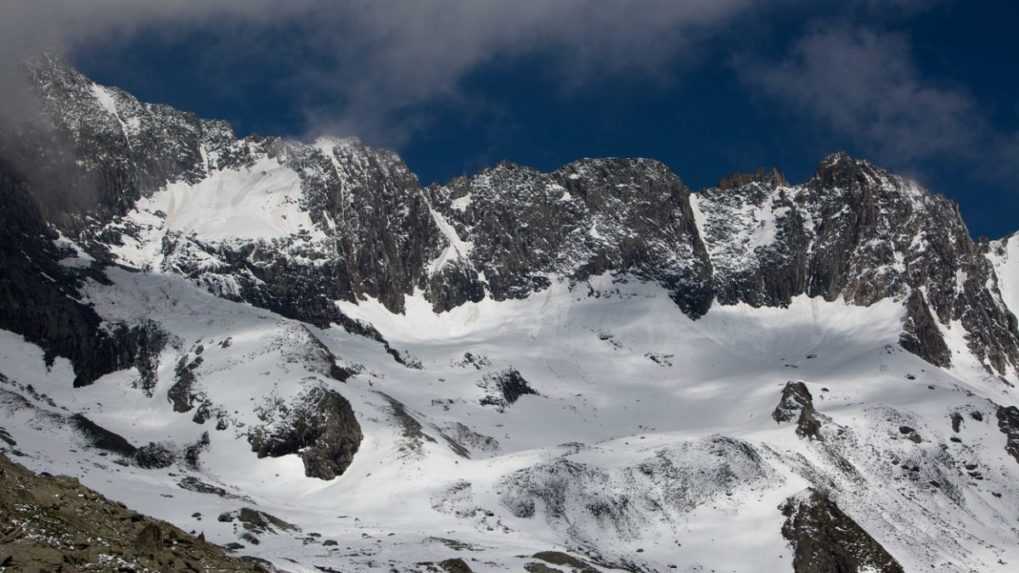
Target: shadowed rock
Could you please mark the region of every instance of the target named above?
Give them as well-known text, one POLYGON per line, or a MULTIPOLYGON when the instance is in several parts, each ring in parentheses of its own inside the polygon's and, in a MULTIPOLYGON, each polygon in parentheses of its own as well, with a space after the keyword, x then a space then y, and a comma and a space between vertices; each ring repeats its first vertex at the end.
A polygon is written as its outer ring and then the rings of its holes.
POLYGON ((902 333, 900 339, 900 345, 906 350, 923 358, 932 364, 942 367, 949 367, 951 363, 951 352, 947 345, 922 293, 917 290, 912 293, 907 301, 902 333))
POLYGON ((1000 430, 1006 437, 1006 452, 1019 462, 1019 408, 1012 406, 1005 407, 999 406, 997 412, 998 426, 1000 430))
POLYGON ((321 387, 315 387, 278 411, 262 410, 261 415, 267 424, 252 429, 248 435, 248 442, 259 457, 279 457, 298 453, 303 462, 306 476, 329 480, 342 474, 352 462, 363 437, 361 428, 348 401, 337 392, 321 387))
POLYGON ((799 495, 791 498, 780 508, 787 519, 782 528, 782 533, 794 549, 793 569, 795 573, 904 573, 901 565, 874 539, 846 514, 826 494, 811 488, 799 495))
POLYGON ((133 458, 137 452, 137 448, 121 436, 100 426, 81 414, 75 414, 70 417, 69 421, 73 428, 83 435, 90 445, 97 448, 119 454, 124 457, 133 458))
POLYGON ((176 454, 168 447, 162 444, 150 443, 136 450, 134 458, 138 466, 147 469, 160 469, 168 467, 176 461, 176 454))
POLYGON ((779 404, 772 414, 773 419, 779 423, 789 422, 795 420, 797 424, 796 433, 801 437, 818 438, 823 419, 814 409, 812 397, 805 383, 801 381, 797 382, 786 382, 779 404))
POLYGON ((107 499, 82 485, 74 478, 35 474, 0 455, 0 569, 11 571, 199 571, 261 572, 275 570, 228 556, 223 549, 206 542, 201 535, 195 537, 167 523, 145 517, 107 499))
POLYGON ((532 388, 527 380, 515 368, 510 368, 503 371, 485 376, 480 386, 494 393, 481 399, 480 404, 485 405, 493 405, 501 409, 516 402, 521 397, 525 395, 539 395, 537 391, 532 388))

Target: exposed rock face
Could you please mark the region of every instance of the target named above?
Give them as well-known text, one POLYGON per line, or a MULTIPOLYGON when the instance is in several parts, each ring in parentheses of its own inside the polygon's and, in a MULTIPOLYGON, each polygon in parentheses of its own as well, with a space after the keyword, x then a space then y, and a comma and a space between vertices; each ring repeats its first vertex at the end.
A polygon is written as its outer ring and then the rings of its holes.
POLYGON ((712 297, 710 285, 711 266, 697 231, 687 189, 667 167, 656 161, 637 159, 580 160, 549 174, 506 163, 475 176, 456 179, 448 185, 431 189, 437 204, 459 238, 472 245, 468 258, 469 265, 484 275, 489 293, 497 300, 522 297, 549 286, 549 275, 579 280, 605 272, 627 273, 658 283, 668 289, 684 312, 697 318, 709 309, 712 297))
POLYGON ((113 570, 262 572, 267 570, 256 564, 228 556, 222 549, 190 535, 166 523, 143 517, 81 486, 75 478, 38 476, 0 456, 0 567, 13 571, 62 571, 113 570), (118 556, 119 561, 111 559, 111 555, 118 556))
POLYGON ((473 571, 467 563, 462 558, 450 558, 439 563, 439 567, 448 573, 472 573, 473 571))
POLYGON ((967 332, 970 350, 993 372, 1004 375, 1019 366, 1019 331, 1001 299, 994 270, 968 232, 955 203, 922 190, 915 183, 843 154, 833 154, 820 163, 816 175, 804 185, 788 186, 779 178, 753 178, 744 184, 708 190, 697 196, 696 205, 704 218, 703 233, 714 270, 714 287, 721 304, 744 302, 757 306, 783 306, 800 293, 832 300, 841 297, 852 304, 867 305, 889 298, 908 301, 903 346, 937 365, 947 365, 951 359, 936 323, 946 327, 958 322, 967 332))
POLYGON ((1006 436, 1006 452, 1019 462, 1019 408, 1012 406, 1005 407, 999 406, 996 412, 999 430, 1006 436))
POLYGON ((790 381, 784 386, 780 402, 772 414, 772 418, 778 423, 788 422, 799 418, 803 410, 808 408, 812 408, 812 397, 804 382, 794 382, 790 381))
POLYGON ((195 407, 196 397, 194 386, 196 382, 195 370, 201 365, 200 356, 192 360, 188 354, 179 359, 175 368, 175 383, 167 390, 167 398, 172 404, 174 412, 183 413, 191 411, 195 407))
POLYGON ((159 469, 171 466, 176 460, 176 456, 175 452, 163 444, 151 443, 136 450, 135 455, 135 460, 139 467, 147 469, 159 469))
POLYGON ((232 130, 223 122, 201 120, 193 114, 179 111, 168 106, 147 104, 118 89, 98 86, 77 71, 52 57, 45 56, 28 65, 27 70, 39 89, 42 105, 53 122, 57 137, 70 144, 80 170, 77 184, 90 186, 98 204, 93 214, 105 219, 126 213, 141 196, 173 180, 195 182, 206 175, 207 167, 205 158, 229 147, 236 140, 232 130))
POLYGON ((930 310, 924 295, 918 289, 909 296, 906 305, 906 315, 904 319, 903 332, 900 338, 900 345, 905 349, 925 359, 932 364, 943 367, 951 366, 951 353, 930 310))
POLYGON ((316 226, 316 234, 296 235, 292 237, 238 242, 211 242, 177 232, 168 232, 163 242, 164 268, 193 278, 220 296, 249 302, 322 327, 344 321, 333 300, 355 301, 371 295, 394 312, 402 312, 405 296, 426 283, 424 271, 429 261, 439 253, 439 233, 416 178, 393 152, 369 147, 353 140, 321 140, 310 146, 276 139, 237 142, 256 158, 271 158, 301 179, 301 202, 316 226))
POLYGON ((523 395, 538 395, 538 392, 531 387, 526 379, 516 369, 510 368, 500 372, 486 375, 480 386, 492 392, 480 400, 482 405, 492 405, 502 408, 514 403, 523 395))
POLYGON ((553 565, 564 567, 576 573, 594 573, 598 571, 585 561, 569 554, 558 551, 542 551, 532 555, 532 557, 553 565))
POLYGON ((308 153, 307 161, 317 163, 315 167, 302 170, 313 218, 321 226, 334 230, 332 237, 343 275, 339 282, 347 282, 355 299, 367 294, 376 298, 394 312, 403 311, 403 298, 416 286, 424 286, 422 271, 439 252, 439 233, 416 177, 394 152, 371 148, 355 141, 326 141, 308 153))
POLYGON ((69 417, 70 424, 94 447, 119 454, 124 457, 133 458, 138 449, 123 437, 96 424, 80 413, 69 417))
POLYGON ((794 382, 790 381, 784 386, 779 404, 773 412, 772 417, 775 421, 781 423, 796 420, 797 424, 796 432, 800 437, 809 438, 818 438, 822 422, 822 418, 814 408, 812 396, 804 382, 794 382))
POLYGON ((58 246, 58 235, 44 220, 33 197, 30 185, 13 166, 0 157, 0 254, 0 328, 18 333, 44 349, 50 363, 59 355, 72 361, 76 375, 74 386, 85 386, 105 374, 136 365, 142 373, 143 382, 153 376, 153 357, 158 355, 162 335, 152 325, 132 326, 120 324, 103 326, 102 321, 92 308, 80 303, 79 284, 84 277, 106 280, 89 269, 59 264, 63 259, 72 257, 72 252, 58 246))
POLYGON ((261 410, 260 416, 265 424, 252 429, 248 435, 248 441, 259 457, 278 457, 297 453, 303 459, 306 476, 329 480, 342 474, 350 465, 363 437, 361 428, 348 401, 336 392, 322 387, 314 387, 289 404, 276 402, 261 410))
POLYGON ((789 499, 781 508, 787 519, 782 529, 783 535, 794 548, 793 570, 797 573, 868 573, 872 572, 889 573, 902 573, 902 567, 881 545, 840 509, 836 503, 820 491, 809 489, 800 495, 789 499))
MULTIPOLYGON (((692 196, 676 175, 660 162, 643 159, 585 159, 548 173, 508 164, 425 190, 397 155, 350 140, 323 139, 311 144, 262 137, 236 138, 228 127, 162 106, 147 105, 116 89, 101 87, 58 61, 44 58, 28 68, 55 129, 23 140, 58 147, 76 182, 96 189, 98 207, 65 210, 50 219, 102 261, 124 244, 160 243, 159 256, 130 264, 151 265, 186 277, 221 297, 249 303, 323 327, 335 324, 380 341, 398 361, 414 365, 370 327, 345 316, 333 302, 374 298, 396 313, 404 310, 406 296, 418 290, 441 312, 489 296, 498 300, 526 297, 558 280, 579 281, 603 272, 662 284, 685 314, 697 319, 714 303, 783 306, 800 294, 866 306, 891 297, 906 306, 901 346, 939 366, 952 361, 941 331, 961 327, 972 353, 992 372, 1006 377, 1019 369, 1019 329, 1002 296, 987 248, 972 241, 954 203, 921 190, 915 183, 840 153, 827 157, 806 184, 790 185, 775 171, 729 177, 718 187, 692 196), (309 226, 283 236, 225 240, 174 227, 157 208, 137 216, 139 201, 171 184, 192 185, 259 165, 297 181, 287 199, 309 217, 309 226)), ((82 385, 127 363, 139 366, 143 387, 150 385, 152 337, 126 330, 94 336, 99 319, 73 302, 73 288, 63 281, 33 289, 30 266, 53 268, 56 255, 37 245, 30 261, 12 261, 8 290, 0 325, 18 323, 26 336, 74 362, 82 385)), ((47 232, 36 212, 12 232, 35 237, 47 232)), ((33 155, 20 144, 0 146, 0 154, 20 159, 33 155)), ((8 168, 0 188, 25 187, 8 168)), ((19 215, 32 209, 30 199, 12 201, 19 215)))
POLYGON ((222 514, 218 517, 218 521, 231 522, 236 519, 247 530, 259 534, 275 534, 279 532, 292 531, 299 530, 296 526, 268 513, 247 507, 244 507, 237 511, 222 514))
POLYGON ((191 469, 199 469, 201 464, 201 456, 208 448, 211 442, 208 432, 203 432, 202 437, 196 442, 186 447, 184 456, 187 466, 191 469))

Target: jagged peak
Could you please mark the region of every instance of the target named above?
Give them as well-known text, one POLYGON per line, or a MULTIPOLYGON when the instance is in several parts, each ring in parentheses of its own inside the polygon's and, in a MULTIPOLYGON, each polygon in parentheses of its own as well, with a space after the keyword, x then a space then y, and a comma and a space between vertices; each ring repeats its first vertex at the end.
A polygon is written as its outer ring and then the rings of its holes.
POLYGON ((346 137, 327 135, 321 135, 314 139, 311 145, 325 152, 331 152, 338 148, 342 149, 359 148, 367 147, 360 138, 353 136, 344 136, 346 137))
POLYGON ((461 180, 486 179, 503 175, 513 175, 556 176, 570 178, 571 175, 584 176, 592 171, 616 168, 629 168, 657 174, 675 176, 674 172, 664 163, 656 159, 639 157, 601 157, 597 158, 585 157, 570 162, 550 171, 543 171, 537 168, 507 160, 500 161, 494 165, 483 169, 473 174, 457 177, 453 181, 461 180))
POLYGON ((502 160, 494 165, 486 167, 474 173, 458 176, 442 184, 433 184, 437 188, 458 188, 466 186, 486 188, 498 183, 506 183, 511 180, 520 182, 539 178, 546 173, 535 168, 525 165, 506 160, 502 160))
POLYGON ((774 187, 787 185, 787 181, 783 174, 776 168, 762 168, 752 173, 733 173, 722 178, 718 184, 718 189, 723 190, 729 190, 737 188, 753 183, 759 183, 774 187))
POLYGON ((868 160, 856 158, 844 151, 837 151, 826 156, 818 165, 813 179, 825 185, 848 185, 854 182, 869 182, 888 178, 893 176, 886 170, 876 166, 868 160))
POLYGON ((343 137, 324 135, 318 137, 309 143, 298 141, 294 141, 294 147, 301 153, 321 154, 331 161, 338 175, 341 170, 349 176, 357 176, 362 177, 371 172, 386 177, 396 177, 402 180, 413 179, 413 187, 419 186, 417 175, 413 173, 398 153, 390 149, 369 145, 359 138, 354 136, 343 137))
POLYGON ((582 158, 566 164, 553 172, 555 174, 564 174, 575 173, 583 176, 585 174, 595 170, 617 169, 622 168, 653 173, 657 175, 675 175, 667 165, 656 159, 640 157, 603 157, 599 158, 582 158))

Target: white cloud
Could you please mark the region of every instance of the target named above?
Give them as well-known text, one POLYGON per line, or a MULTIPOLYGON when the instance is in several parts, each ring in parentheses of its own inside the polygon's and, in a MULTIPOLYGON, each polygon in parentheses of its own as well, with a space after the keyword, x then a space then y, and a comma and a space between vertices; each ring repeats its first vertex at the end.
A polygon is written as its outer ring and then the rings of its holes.
POLYGON ((886 161, 906 166, 919 160, 946 159, 968 163, 984 175, 995 178, 1016 176, 1015 167, 1004 167, 998 163, 1015 154, 1015 135, 997 132, 970 94, 958 87, 938 85, 926 80, 916 66, 908 38, 902 35, 841 27, 816 30, 799 40, 785 59, 778 62, 744 59, 739 62, 744 80, 813 122, 818 120, 833 131, 850 137, 862 148, 886 161))
MULTIPOLYGON (((459 83, 465 76, 486 63, 538 53, 552 53, 563 83, 579 83, 592 76, 627 72, 654 74, 732 20, 761 5, 750 0, 533 0, 519 2, 499 0, 300 0, 283 3, 266 0, 32 0, 5 7, 0 22, 0 48, 9 59, 23 58, 42 49, 69 50, 118 35, 129 35, 143 28, 240 23, 258 28, 284 24, 299 27, 306 52, 331 65, 302 67, 302 62, 291 62, 297 82, 305 82, 319 92, 334 94, 335 105, 319 105, 311 111, 320 130, 355 133, 392 143, 406 128, 393 118, 416 105, 458 98, 459 83)), ((235 57, 251 48, 227 39, 219 48, 221 57, 235 57)))

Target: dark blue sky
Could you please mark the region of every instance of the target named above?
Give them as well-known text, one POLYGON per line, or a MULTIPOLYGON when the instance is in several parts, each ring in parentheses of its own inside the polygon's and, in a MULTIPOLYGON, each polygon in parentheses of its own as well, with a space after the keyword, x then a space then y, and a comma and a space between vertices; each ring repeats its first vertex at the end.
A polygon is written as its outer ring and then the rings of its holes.
MULTIPOLYGON (((616 42, 612 50, 628 50, 636 42, 624 35, 607 39, 603 28, 565 48, 556 41, 539 42, 533 50, 492 47, 477 38, 459 39, 480 52, 465 65, 451 50, 375 58, 379 43, 357 41, 356 30, 336 29, 336 35, 351 34, 349 42, 310 36, 305 21, 256 22, 192 19, 157 34, 146 28, 81 45, 70 54, 77 65, 97 81, 122 87, 146 101, 163 102, 207 117, 228 119, 239 132, 307 136, 321 131, 360 135, 368 141, 394 147, 424 182, 443 181, 506 160, 550 170, 576 158, 591 156, 648 156, 667 162, 694 190, 713 184, 730 172, 776 165, 794 182, 807 178, 825 153, 842 149, 917 178, 933 190, 958 200, 974 235, 999 236, 1019 229, 1019 81, 1015 72, 1019 41, 1014 30, 1019 12, 1012 2, 864 2, 849 7, 821 2, 807 10, 782 2, 770 9, 730 15, 700 26, 678 45, 664 44, 660 55, 645 46, 617 62, 609 52, 580 57, 585 42, 616 42)), ((515 32, 522 42, 535 41, 523 27, 515 32)), ((400 50, 421 49, 410 42, 400 50)))

